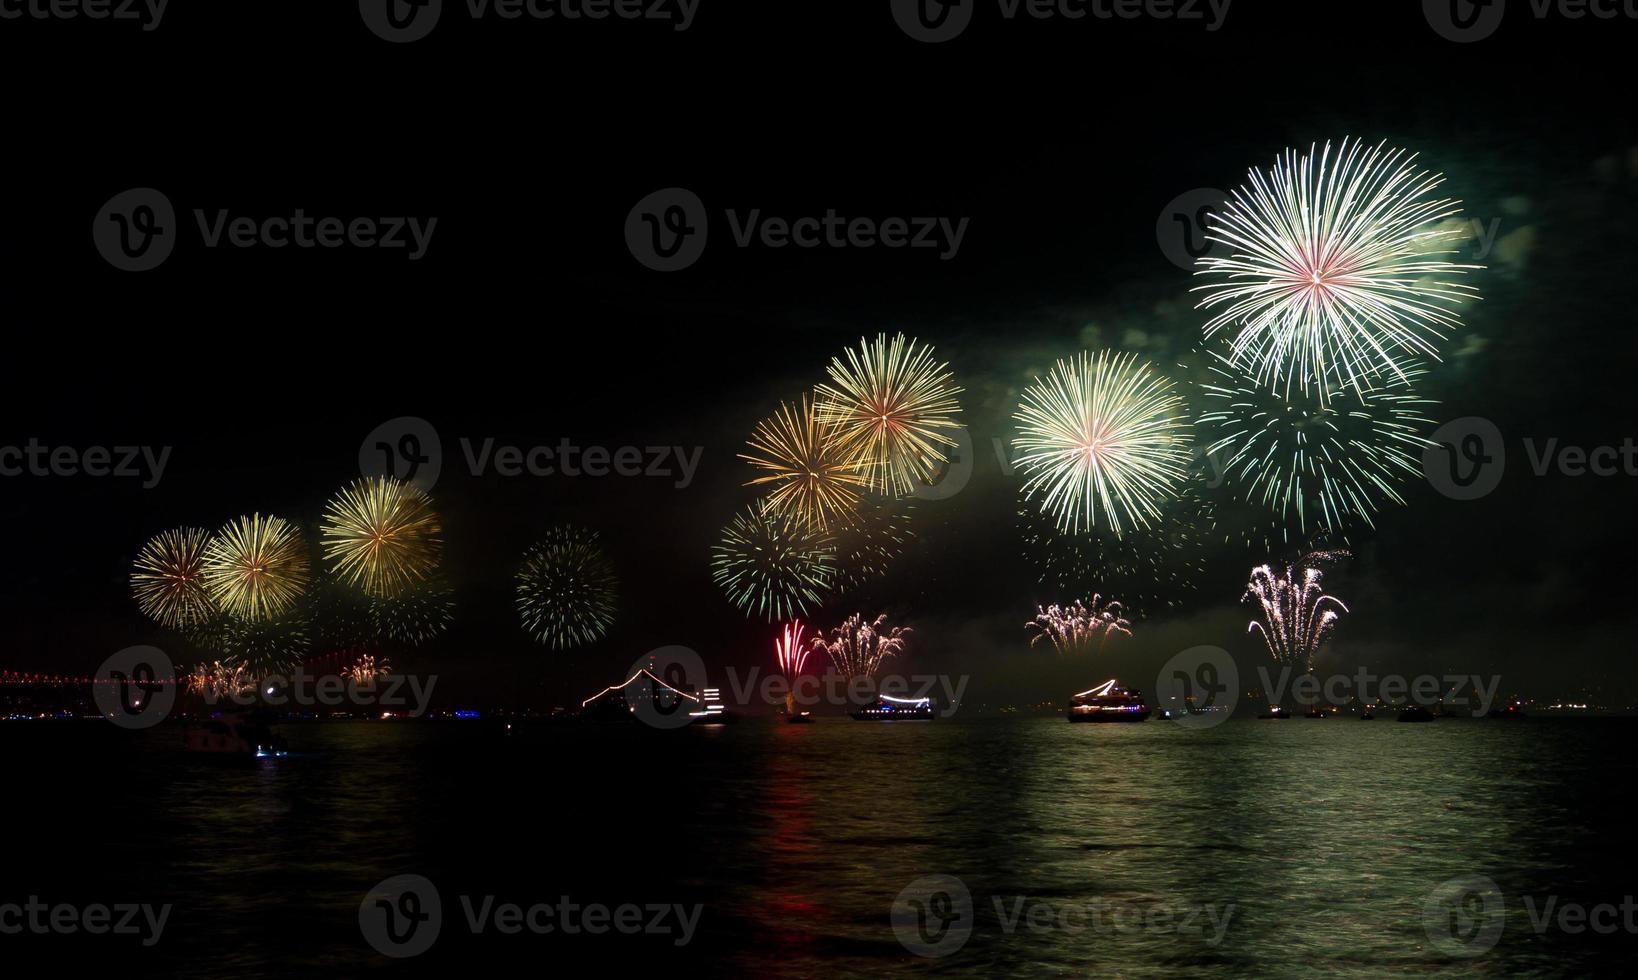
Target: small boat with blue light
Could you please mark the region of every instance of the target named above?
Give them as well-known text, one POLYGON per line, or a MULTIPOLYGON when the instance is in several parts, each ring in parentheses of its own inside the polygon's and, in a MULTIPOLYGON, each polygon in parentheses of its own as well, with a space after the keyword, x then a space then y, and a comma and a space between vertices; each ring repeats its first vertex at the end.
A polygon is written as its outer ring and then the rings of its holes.
POLYGON ((877 721, 908 721, 931 720, 935 717, 931 698, 897 698, 882 694, 873 706, 848 713, 854 720, 877 721))
POLYGON ((1147 720, 1151 713, 1140 692, 1121 688, 1115 678, 1103 684, 1072 696, 1068 711, 1068 720, 1073 723, 1114 723, 1141 722, 1147 720))

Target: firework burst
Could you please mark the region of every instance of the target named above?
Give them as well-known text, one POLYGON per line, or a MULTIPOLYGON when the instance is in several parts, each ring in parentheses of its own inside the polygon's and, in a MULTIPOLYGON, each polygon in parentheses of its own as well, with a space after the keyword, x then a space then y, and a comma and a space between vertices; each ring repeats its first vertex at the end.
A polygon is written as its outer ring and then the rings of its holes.
POLYGON ((445 632, 453 622, 455 603, 452 590, 442 584, 428 583, 397 596, 370 600, 369 619, 376 636, 408 646, 418 646, 428 642, 445 632))
POLYGON ((871 342, 862 337, 858 349, 845 350, 846 361, 835 357, 828 369, 830 384, 819 385, 817 413, 824 422, 836 426, 849 454, 860 463, 864 482, 872 489, 893 496, 909 495, 930 484, 946 458, 945 449, 958 445, 950 431, 958 428, 960 388, 955 386, 947 364, 936 361, 932 348, 898 334, 890 342, 884 332, 871 342))
POLYGON ((1436 342, 1461 323, 1459 306, 1478 297, 1476 289, 1450 280, 1478 267, 1444 260, 1467 232, 1446 222, 1460 213, 1459 201, 1428 198, 1444 177, 1415 167, 1415 154, 1345 139, 1333 155, 1330 143, 1301 155, 1289 149, 1266 174, 1255 170, 1213 222, 1207 237, 1233 248, 1231 257, 1201 257, 1196 275, 1206 277, 1200 308, 1221 310, 1205 325, 1206 338, 1231 330, 1231 357, 1263 386, 1288 393, 1293 386, 1325 398, 1327 382, 1369 390, 1383 376, 1404 376, 1404 356, 1437 357, 1436 342))
POLYGON ((1073 535, 1058 532, 1051 517, 1026 504, 1018 511, 1016 525, 1025 558, 1036 570, 1039 584, 1078 595, 1099 586, 1147 609, 1177 606, 1198 590, 1216 522, 1216 508, 1192 483, 1174 500, 1168 502, 1154 527, 1127 532, 1119 538, 1104 528, 1090 528, 1073 535))
POLYGON ((1117 538, 1131 528, 1148 528, 1159 518, 1164 503, 1177 497, 1187 473, 1191 435, 1182 400, 1171 383, 1133 355, 1102 352, 1095 359, 1085 351, 1072 360, 1060 360, 1049 374, 1027 386, 1015 419, 1021 427, 1014 444, 1019 453, 1015 463, 1027 478, 1021 492, 1026 503, 1040 494, 1039 510, 1055 517, 1058 529, 1073 534, 1085 528, 1104 527, 1117 538))
POLYGON ((1300 534, 1323 529, 1343 536, 1356 521, 1374 527, 1373 515, 1384 503, 1405 504, 1400 489, 1408 478, 1422 473, 1421 454, 1431 443, 1423 434, 1434 425, 1424 412, 1436 403, 1417 396, 1408 384, 1424 373, 1414 366, 1406 370, 1404 379, 1367 393, 1349 387, 1324 398, 1298 393, 1286 400, 1222 360, 1212 368, 1219 382, 1202 386, 1210 409, 1199 419, 1209 461, 1246 501, 1269 507, 1284 524, 1294 526, 1300 534))
POLYGON ((1341 601, 1324 593, 1322 586, 1323 573, 1320 566, 1341 561, 1347 557, 1346 551, 1310 553, 1294 564, 1276 568, 1265 564, 1253 569, 1242 601, 1257 605, 1260 618, 1249 623, 1248 631, 1261 634, 1273 659, 1278 663, 1303 667, 1311 673, 1315 656, 1348 609, 1341 601))
POLYGON ((221 698, 236 699, 254 693, 258 680, 241 666, 225 664, 219 660, 206 664, 201 664, 186 672, 183 682, 189 693, 213 701, 221 698))
POLYGON ((1059 654, 1065 656, 1101 651, 1112 632, 1131 636, 1131 624, 1124 618, 1125 608, 1119 601, 1104 601, 1101 596, 1095 594, 1086 602, 1078 600, 1067 606, 1054 605, 1038 608, 1037 616, 1025 624, 1026 629, 1034 632, 1030 642, 1032 647, 1044 639, 1048 640, 1059 654))
POLYGON ((163 626, 175 629, 188 629, 202 625, 216 614, 216 607, 205 584, 205 555, 210 535, 203 529, 185 527, 163 532, 150 539, 136 557, 131 578, 133 594, 142 612, 163 626))
POLYGON ((614 621, 618 582, 612 563, 601 549, 597 533, 570 526, 558 526, 528 552, 516 576, 518 604, 524 628, 534 639, 555 649, 569 649, 601 639, 614 621))
POLYGON ((388 477, 364 478, 340 490, 327 506, 320 534, 325 558, 331 573, 375 598, 398 596, 426 581, 436 571, 442 551, 441 528, 427 493, 411 484, 388 477))
POLYGON ((831 546, 836 558, 835 588, 839 594, 858 588, 886 573, 889 567, 901 557, 914 536, 908 501, 865 495, 845 518, 831 528, 831 546))
POLYGON ((782 675, 789 679, 793 679, 803 671, 810 651, 802 644, 802 638, 805 628, 798 619, 784 626, 775 642, 775 658, 777 666, 782 675))
POLYGON ((841 429, 831 422, 821 420, 810 399, 805 395, 798 405, 782 404, 774 415, 758 424, 749 441, 750 453, 740 457, 767 474, 751 480, 748 485, 768 485, 767 505, 797 521, 825 529, 837 518, 851 512, 859 502, 858 489, 866 483, 861 460, 844 445, 841 429))
POLYGON ((904 627, 888 627, 886 614, 879 615, 872 621, 865 620, 861 614, 855 613, 838 626, 831 629, 828 636, 821 634, 812 638, 813 649, 824 653, 839 674, 849 679, 860 677, 873 678, 885 660, 902 653, 911 630, 904 627))
POLYGON ((770 622, 801 615, 822 604, 836 582, 835 555, 828 540, 815 529, 755 503, 735 517, 723 530, 721 541, 712 548, 713 580, 722 588, 732 603, 748 615, 762 615, 770 622))
POLYGON ((357 686, 371 686, 378 679, 389 677, 392 671, 391 662, 384 658, 378 659, 372 654, 367 653, 360 656, 348 669, 345 676, 348 681, 357 686))
POLYGON ((281 518, 257 514, 231 521, 212 537, 206 549, 203 574, 206 587, 216 606, 233 617, 248 622, 267 622, 290 610, 302 596, 309 578, 307 547, 295 524, 281 518))

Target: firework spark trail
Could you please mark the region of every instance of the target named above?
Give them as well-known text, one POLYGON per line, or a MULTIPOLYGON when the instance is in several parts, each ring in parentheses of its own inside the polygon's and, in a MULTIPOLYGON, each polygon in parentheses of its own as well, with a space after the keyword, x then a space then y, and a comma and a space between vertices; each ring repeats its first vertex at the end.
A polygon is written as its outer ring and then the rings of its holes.
POLYGON ((203 574, 205 585, 217 607, 236 618, 250 622, 266 622, 290 610, 302 596, 308 581, 308 558, 306 545, 295 524, 278 517, 257 514, 231 521, 212 537, 206 549, 203 574))
POLYGON ((724 529, 720 543, 712 547, 712 576, 734 605, 749 615, 762 614, 770 623, 806 613, 824 602, 836 582, 835 556, 827 539, 816 530, 769 509, 763 504, 753 504, 734 518, 724 529))
POLYGON ((775 642, 775 659, 779 670, 787 679, 793 679, 802 672, 810 652, 802 643, 804 628, 799 619, 785 625, 775 642))
POLYGON ((838 626, 830 629, 828 639, 822 634, 812 637, 812 648, 825 654, 838 672, 846 678, 862 677, 873 678, 885 660, 902 653, 911 629, 904 627, 888 627, 886 614, 879 615, 872 621, 866 621, 861 614, 855 613, 838 626))
POLYGON ((1128 527, 1148 528, 1159 519, 1164 502, 1175 498, 1187 476, 1192 436, 1181 396, 1174 392, 1172 383, 1133 355, 1102 352, 1094 360, 1087 351, 1070 360, 1059 360, 1052 371, 1026 388, 1015 419, 1021 426, 1014 444, 1020 452, 1016 464, 1028 478, 1021 492, 1026 503, 1041 492, 1040 510, 1055 517, 1059 530, 1073 534, 1101 523, 1119 538, 1128 527))
POLYGON ((836 558, 835 590, 841 593, 857 588, 882 575, 900 558, 915 535, 911 527, 911 516, 907 501, 864 495, 844 519, 831 527, 829 537, 830 547, 836 558))
POLYGON ((175 629, 185 629, 201 625, 217 613, 217 609, 205 584, 205 555, 209 540, 209 533, 199 528, 184 527, 162 532, 148 541, 136 557, 131 580, 133 595, 143 613, 161 625, 175 629))
POLYGON ((1212 406, 1200 419, 1209 459, 1220 460, 1221 473, 1239 489, 1246 501, 1269 507, 1284 522, 1294 521, 1299 532, 1321 529, 1344 535, 1355 520, 1374 528, 1373 514, 1386 502, 1405 505, 1400 490, 1407 478, 1422 474, 1421 453, 1433 444, 1422 434, 1434 425, 1423 411, 1437 403, 1417 396, 1408 385, 1426 373, 1415 365, 1408 366, 1403 380, 1367 393, 1348 388, 1324 399, 1298 393, 1287 400, 1219 357, 1211 368, 1221 382, 1201 386, 1212 406))
POLYGON ((1132 636, 1130 624, 1124 617, 1124 605, 1117 601, 1105 602, 1100 595, 1093 594, 1088 602, 1077 600, 1068 606, 1054 605, 1038 608, 1038 616, 1025 624, 1026 629, 1036 631, 1030 642, 1031 648, 1043 639, 1048 639, 1061 656, 1101 650, 1112 632, 1132 636))
POLYGON ((379 660, 372 654, 367 653, 360 656, 346 672, 346 679, 356 685, 365 686, 373 684, 376 680, 390 675, 392 671, 390 661, 384 658, 379 660))
POLYGON ((389 477, 361 479, 340 490, 328 504, 321 532, 325 558, 334 574, 373 597, 395 597, 425 582, 437 569, 442 552, 441 527, 426 492, 412 485, 389 477))
POLYGON ((890 496, 906 496, 930 484, 940 465, 948 461, 944 450, 958 446, 950 432, 958 428, 960 387, 955 386, 947 364, 936 361, 931 347, 897 334, 890 342, 884 332, 871 342, 862 337, 858 349, 845 351, 846 363, 837 356, 827 370, 832 383, 819 385, 817 413, 824 422, 836 427, 849 454, 859 462, 866 486, 890 496))
POLYGON ((1347 557, 1347 552, 1333 551, 1308 554, 1294 564, 1278 568, 1264 565, 1253 568, 1243 601, 1256 603, 1262 619, 1250 622, 1247 632, 1261 632, 1272 658, 1278 663, 1304 667, 1311 673, 1314 658, 1348 608, 1339 599, 1325 594, 1322 587, 1323 572, 1317 565, 1333 563, 1347 557))
POLYGON ((808 395, 803 397, 798 405, 782 404, 774 415, 758 424, 749 441, 750 454, 742 453, 739 457, 767 474, 751 480, 748 485, 771 485, 766 501, 773 510, 823 530, 858 506, 860 499, 858 489, 866 485, 863 460, 845 444, 843 431, 833 422, 822 420, 808 395))
POLYGON ((596 533, 569 526, 553 527, 542 540, 528 551, 516 575, 517 603, 524 628, 534 639, 555 649, 568 649, 599 640, 613 624, 618 582, 613 566, 601 548, 596 533))
POLYGON ((1483 267, 1442 260, 1468 232, 1440 224, 1462 213, 1458 200, 1424 198, 1443 183, 1443 176, 1414 167, 1415 155, 1345 139, 1334 155, 1330 144, 1302 155, 1288 149, 1267 174, 1252 169, 1249 186, 1240 188, 1212 224, 1207 237, 1235 249, 1231 257, 1202 257, 1196 274, 1211 280, 1193 290, 1204 293, 1199 308, 1223 308, 1203 328, 1208 339, 1232 327, 1231 358, 1270 390, 1315 389, 1323 401, 1329 381, 1368 390, 1378 378, 1405 375, 1401 356, 1439 357, 1434 344, 1461 324, 1459 305, 1478 298, 1476 288, 1446 280, 1483 267))

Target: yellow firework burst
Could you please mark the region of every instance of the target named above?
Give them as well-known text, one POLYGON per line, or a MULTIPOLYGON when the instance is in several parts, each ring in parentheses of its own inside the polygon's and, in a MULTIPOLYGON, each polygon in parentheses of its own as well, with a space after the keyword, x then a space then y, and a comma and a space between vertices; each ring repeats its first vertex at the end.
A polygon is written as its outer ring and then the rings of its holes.
POLYGON ((861 339, 858 350, 849 349, 827 368, 832 383, 820 386, 817 413, 821 421, 836 426, 845 447, 860 464, 865 483, 874 490, 888 495, 907 495, 930 484, 946 457, 945 449, 958 445, 951 432, 959 427, 957 395, 963 390, 955 386, 947 364, 935 360, 932 348, 898 334, 890 342, 884 332, 874 342, 861 339))
POLYGON ((205 554, 209 536, 204 529, 185 527, 162 532, 150 539, 136 557, 131 578, 133 595, 144 614, 166 627, 181 629, 199 626, 217 611, 204 582, 205 554))
POLYGON ((849 452, 836 425, 821 421, 810 399, 805 396, 798 405, 782 404, 775 414, 759 423, 748 442, 751 452, 740 457, 767 474, 750 481, 748 485, 769 485, 768 505, 777 512, 797 522, 823 529, 839 516, 852 512, 859 500, 858 489, 864 485, 860 460, 849 452))
POLYGON ((209 541, 205 557, 204 580, 211 597, 224 612, 247 622, 267 622, 292 608, 303 593, 309 577, 307 547, 294 523, 277 517, 257 514, 230 521, 209 541))
POLYGON ((438 567, 442 552, 441 525, 426 493, 411 484, 389 477, 363 478, 340 490, 327 506, 321 533, 325 561, 333 574, 376 598, 393 598, 428 580, 438 567))

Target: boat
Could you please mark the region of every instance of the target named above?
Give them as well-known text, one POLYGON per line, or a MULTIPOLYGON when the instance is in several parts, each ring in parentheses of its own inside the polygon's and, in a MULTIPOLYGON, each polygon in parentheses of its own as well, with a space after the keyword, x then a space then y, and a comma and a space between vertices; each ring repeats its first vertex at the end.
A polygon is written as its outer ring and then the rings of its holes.
POLYGON ((1068 711, 1068 720, 1073 723, 1083 722, 1100 723, 1141 722, 1150 718, 1151 710, 1144 702, 1141 692, 1122 689, 1114 678, 1103 684, 1072 696, 1068 711))
POLYGON ((1372 707, 1366 705, 1358 716, 1359 720, 1374 720, 1374 711, 1372 707))
POLYGON ((799 712, 785 715, 784 718, 786 724, 812 724, 814 720, 810 711, 803 710, 799 712))
POLYGON ((1331 716, 1326 712, 1316 705, 1310 707, 1307 711, 1304 716, 1309 719, 1325 719, 1331 716))
POLYGON ((1436 716, 1426 707, 1414 704, 1408 704, 1399 710, 1397 721, 1402 722, 1413 722, 1417 723, 1434 721, 1436 716))
POLYGON ((189 723, 183 730, 184 749, 189 753, 247 758, 271 758, 288 756, 285 740, 273 732, 269 726, 248 716, 223 713, 199 723, 189 723))
POLYGON ((1271 704, 1266 709, 1258 714, 1256 718, 1265 720, 1274 719, 1283 719, 1288 718, 1291 716, 1281 705, 1271 704))
POLYGON ((902 721, 931 720, 935 717, 931 698, 908 699, 898 698, 882 695, 873 706, 848 713, 855 720, 878 721, 902 721))
POLYGON ((1492 718, 1522 719, 1527 717, 1522 700, 1513 699, 1504 707, 1493 708, 1487 712, 1487 717, 1492 718))

